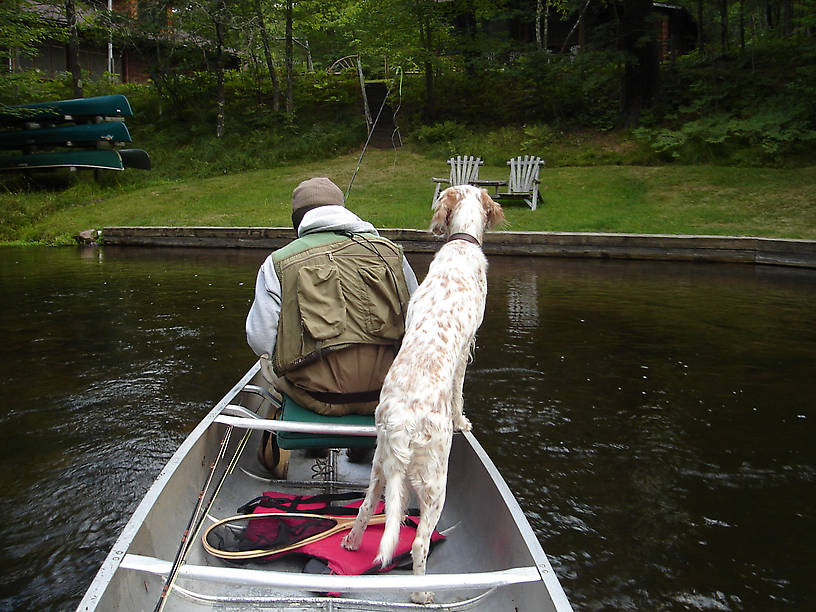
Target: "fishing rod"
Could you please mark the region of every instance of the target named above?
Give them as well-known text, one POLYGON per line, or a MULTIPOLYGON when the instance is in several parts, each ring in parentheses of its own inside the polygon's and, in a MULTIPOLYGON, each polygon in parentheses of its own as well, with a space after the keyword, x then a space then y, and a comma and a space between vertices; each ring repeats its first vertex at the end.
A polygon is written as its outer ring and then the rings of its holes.
MULTIPOLYGON (((189 520, 183 535, 175 558, 162 590, 159 600, 154 608, 154 612, 162 612, 167 602, 167 596, 175 583, 179 570, 190 547, 200 529, 205 514, 201 512, 203 507, 207 492, 212 482, 218 465, 225 456, 227 448, 233 427, 229 425, 222 440, 219 452, 213 462, 204 485, 199 493, 198 502, 189 520)), ((231 462, 225 469, 217 485, 209 503, 211 505, 221 488, 227 476, 233 469, 237 459, 245 446, 249 436, 248 430, 241 441, 231 462)))
MULTIPOLYGON (((347 200, 355 178, 360 167, 364 156, 373 134, 389 96, 394 86, 393 81, 389 86, 377 115, 369 131, 367 138, 348 186, 343 199, 347 200)), ((401 67, 398 67, 395 72, 399 74, 399 91, 401 100, 403 72, 401 67)), ((398 132, 397 126, 392 134, 392 145, 393 143, 393 134, 398 132)), ((398 111, 401 105, 401 101, 394 114, 394 117, 398 111)))

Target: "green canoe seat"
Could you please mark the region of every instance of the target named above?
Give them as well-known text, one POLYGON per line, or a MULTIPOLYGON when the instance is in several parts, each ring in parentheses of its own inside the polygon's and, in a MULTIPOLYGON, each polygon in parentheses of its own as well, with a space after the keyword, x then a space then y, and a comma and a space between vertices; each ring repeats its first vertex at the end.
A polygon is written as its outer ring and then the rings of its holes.
MULTIPOLYGON (((376 438, 363 436, 309 434, 288 432, 277 432, 278 447, 288 450, 315 448, 374 448, 376 444, 376 438)), ((288 396, 283 394, 282 421, 303 422, 338 425, 374 426, 374 415, 357 415, 329 416, 316 413, 299 405, 288 396)))

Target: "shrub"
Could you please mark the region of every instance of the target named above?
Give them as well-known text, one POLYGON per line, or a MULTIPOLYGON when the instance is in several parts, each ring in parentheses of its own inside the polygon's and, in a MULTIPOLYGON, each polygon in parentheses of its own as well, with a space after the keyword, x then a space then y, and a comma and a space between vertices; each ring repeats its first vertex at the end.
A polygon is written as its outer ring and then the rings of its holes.
POLYGON ((0 80, 0 104, 15 105, 28 103, 59 100, 71 97, 71 81, 69 73, 60 73, 54 78, 50 78, 38 69, 16 73, 6 73, 0 80))

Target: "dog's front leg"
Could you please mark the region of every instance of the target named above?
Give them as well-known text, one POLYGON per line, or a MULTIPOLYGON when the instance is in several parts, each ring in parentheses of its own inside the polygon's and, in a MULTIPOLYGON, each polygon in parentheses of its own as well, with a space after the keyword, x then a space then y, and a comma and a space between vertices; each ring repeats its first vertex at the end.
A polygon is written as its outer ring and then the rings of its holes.
POLYGON ((464 378, 469 356, 470 343, 461 356, 459 357, 454 375, 452 399, 452 421, 455 430, 466 432, 471 431, 472 426, 469 420, 464 416, 463 409, 463 388, 464 378))

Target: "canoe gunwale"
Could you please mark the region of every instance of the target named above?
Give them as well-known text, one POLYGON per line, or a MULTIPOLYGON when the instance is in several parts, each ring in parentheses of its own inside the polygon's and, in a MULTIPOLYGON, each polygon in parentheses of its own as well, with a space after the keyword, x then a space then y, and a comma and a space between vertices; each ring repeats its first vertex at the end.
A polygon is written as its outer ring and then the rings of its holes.
POLYGON ((166 486, 189 452, 209 428, 224 408, 260 370, 260 362, 256 362, 248 371, 199 423, 181 444, 154 481, 114 544, 76 610, 95 610, 98 601, 103 595, 125 556, 133 540, 166 486))
POLYGON ((498 470, 482 446, 471 432, 463 432, 471 447, 486 469, 509 511, 539 571, 540 579, 545 585, 557 610, 572 610, 571 605, 544 551, 516 499, 498 470))

